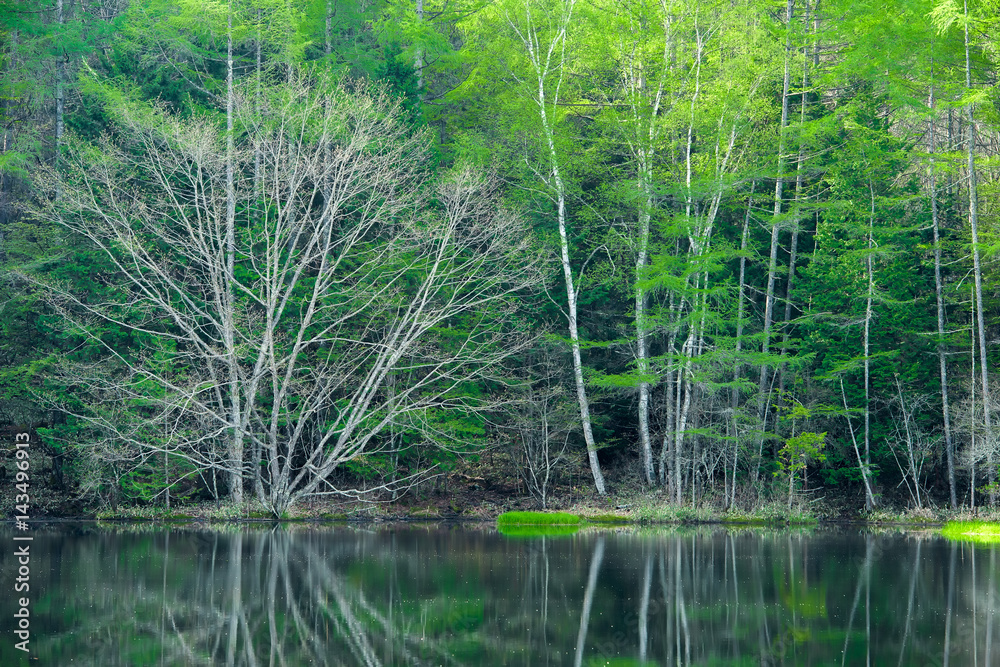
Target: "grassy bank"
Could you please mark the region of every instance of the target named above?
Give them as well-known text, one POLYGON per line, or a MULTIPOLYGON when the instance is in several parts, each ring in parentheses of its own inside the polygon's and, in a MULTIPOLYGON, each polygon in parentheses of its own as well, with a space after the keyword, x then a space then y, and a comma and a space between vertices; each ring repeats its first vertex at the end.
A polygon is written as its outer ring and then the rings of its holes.
POLYGON ((943 536, 951 540, 966 541, 984 544, 995 544, 1000 543, 1000 523, 983 521, 950 521, 941 531, 943 536))
POLYGON ((500 514, 497 518, 497 527, 558 525, 563 526, 570 525, 576 525, 581 523, 581 516, 562 512, 511 511, 500 514))
MULTIPOLYGON (((803 494, 789 509, 787 499, 763 500, 748 490, 738 490, 735 508, 723 509, 719 497, 699 497, 697 505, 675 503, 661 490, 643 490, 637 483, 605 496, 599 496, 588 487, 560 487, 550 495, 550 512, 535 512, 537 505, 518 488, 496 487, 485 488, 479 477, 453 479, 437 487, 419 487, 395 500, 374 495, 365 500, 324 498, 294 506, 281 519, 315 521, 401 521, 476 520, 503 525, 609 525, 626 523, 648 525, 717 523, 756 526, 786 526, 848 521, 877 526, 921 526, 937 529, 950 521, 1000 522, 1000 509, 979 508, 976 513, 940 509, 895 509, 887 504, 872 512, 864 512, 858 494, 830 492, 825 496, 803 494)), ((252 499, 240 506, 225 502, 202 501, 193 503, 175 504, 168 510, 161 505, 126 505, 80 512, 74 515, 107 520, 172 521, 191 520, 208 522, 270 520, 275 518, 256 501, 252 499)))

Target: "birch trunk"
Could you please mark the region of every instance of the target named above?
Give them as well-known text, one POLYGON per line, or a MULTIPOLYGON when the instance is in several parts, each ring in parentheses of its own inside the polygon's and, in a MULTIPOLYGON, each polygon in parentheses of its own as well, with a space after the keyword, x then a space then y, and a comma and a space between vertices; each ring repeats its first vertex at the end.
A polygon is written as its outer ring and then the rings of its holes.
MULTIPOLYGON (((737 325, 735 347, 734 383, 738 383, 741 377, 742 366, 741 357, 743 333, 745 322, 745 297, 746 251, 748 242, 749 228, 754 190, 756 183, 752 182, 742 229, 740 251, 737 325)), ((739 388, 734 384, 731 394, 731 405, 733 428, 732 478, 729 500, 724 504, 729 508, 735 501, 735 483, 739 450, 738 431, 736 423, 736 416, 739 400, 739 388)))
MULTIPOLYGON (((794 0, 787 0, 786 9, 787 32, 785 49, 781 120, 779 129, 778 166, 775 190, 774 208, 770 244, 770 248, 763 329, 762 353, 765 357, 769 351, 775 296, 774 291, 777 266, 777 254, 780 227, 778 221, 782 208, 782 200, 784 181, 783 174, 785 167, 785 135, 788 122, 791 52, 791 36, 794 0)), ((765 397, 768 377, 766 358, 761 365, 759 384, 758 419, 760 423, 761 435, 760 449, 766 424, 766 403, 765 397)), ((758 482, 761 460, 759 455, 753 473, 754 482, 758 482)))
MULTIPOLYGON (((788 275, 786 286, 784 317, 784 328, 782 339, 781 358, 787 357, 788 352, 788 344, 790 336, 790 324, 792 312, 792 298, 795 275, 799 234, 799 225, 801 218, 800 208, 802 199, 804 150, 803 144, 800 138, 796 163, 796 174, 794 200, 792 205, 794 218, 792 222, 792 231, 788 275)), ((804 47, 805 55, 803 59, 799 128, 804 127, 807 104, 808 70, 808 47, 804 47)), ((780 394, 784 396, 786 364, 782 364, 779 384, 780 394)), ((807 0, 804 9, 803 25, 808 27, 810 10, 810 6, 807 0)))
POLYGON ((581 351, 577 312, 577 303, 578 295, 574 287, 572 269, 570 259, 566 220, 565 190, 559 174, 555 151, 551 136, 549 136, 549 144, 552 157, 553 176, 556 183, 557 195, 558 223, 561 249, 561 259, 566 286, 568 303, 567 314, 574 368, 574 377, 588 457, 597 490, 600 495, 605 495, 605 483, 597 456, 597 448, 593 434, 588 400, 583 375, 581 351))
MULTIPOLYGON (((64 131, 64 100, 65 64, 65 54, 61 53, 56 56, 56 100, 55 135, 55 163, 58 165, 64 131)), ((56 18, 61 32, 65 23, 64 0, 56 0, 56 18)), ((57 200, 60 195, 58 186, 54 194, 57 200)))
POLYGON ((682 347, 684 362, 677 375, 676 398, 676 405, 675 409, 677 422, 676 431, 674 435, 673 457, 674 491, 675 502, 679 504, 682 500, 682 460, 681 455, 684 436, 686 430, 691 401, 691 392, 690 371, 692 352, 694 341, 694 331, 692 326, 682 347))
POLYGON ((648 249, 650 237, 650 224, 653 208, 652 179, 658 129, 657 122, 669 64, 670 42, 669 16, 663 15, 664 44, 660 74, 655 92, 650 99, 646 91, 646 73, 642 62, 634 59, 629 64, 630 69, 628 80, 630 91, 632 121, 638 130, 634 142, 630 141, 633 154, 637 161, 638 185, 640 192, 639 229, 639 240, 636 260, 635 291, 635 322, 637 342, 637 369, 640 376, 638 410, 639 437, 647 485, 655 483, 655 474, 649 423, 649 409, 651 386, 647 379, 650 373, 646 311, 647 294, 641 284, 648 259, 648 249))
POLYGON ((656 132, 656 122, 663 85, 662 77, 650 113, 647 145, 639 150, 639 185, 641 192, 641 208, 639 218, 639 245, 636 262, 635 305, 635 321, 637 341, 637 364, 640 377, 639 386, 639 404, 638 409, 640 445, 647 484, 653 485, 655 475, 649 424, 649 403, 651 386, 647 379, 650 369, 646 315, 646 293, 641 284, 648 257, 648 248, 650 236, 650 224, 653 207, 652 186, 652 162, 655 150, 656 132))
MULTIPOLYGON (((698 328, 698 336, 696 350, 696 356, 701 357, 705 351, 705 336, 708 306, 709 273, 703 273, 704 283, 701 308, 701 316, 698 328)), ((696 507, 696 466, 698 455, 698 440, 694 439, 694 452, 692 458, 691 489, 692 507, 696 507)), ((708 478, 706 469, 706 484, 708 478)))
MULTIPOLYGON (((674 407, 674 378, 675 372, 670 365, 666 371, 665 383, 665 399, 666 415, 663 438, 660 455, 660 465, 659 476, 661 485, 668 483, 668 458, 672 463, 672 448, 674 440, 673 436, 676 431, 676 411, 674 407)), ((676 326, 674 294, 669 294, 668 317, 670 324, 667 346, 667 354, 672 357, 676 354, 676 341, 678 332, 676 326)))
POLYGON ((874 499, 869 480, 867 470, 864 465, 857 442, 851 419, 842 377, 840 383, 841 393, 847 421, 853 444, 866 492, 866 506, 870 505, 874 507, 874 499))
POLYGON ((930 154, 929 179, 934 249, 935 288, 937 316, 938 350, 943 420, 951 509, 958 508, 954 463, 954 446, 951 429, 945 342, 945 317, 942 279, 941 274, 941 251, 939 227, 939 213, 934 165, 934 158, 936 150, 935 123, 935 98, 932 68, 932 80, 929 105, 931 110, 929 125, 930 154))
MULTIPOLYGON (((414 66, 417 79, 416 86, 418 98, 418 102, 422 101, 423 91, 423 80, 424 52, 422 47, 417 46, 414 66)), ((422 23, 424 19, 424 11, 423 0, 415 0, 415 11, 418 22, 422 23)))
POLYGON ((652 486, 655 479, 653 460, 653 446, 649 431, 649 406, 651 386, 646 378, 650 375, 648 326, 646 320, 646 291, 641 285, 642 276, 648 259, 650 226, 653 208, 653 161, 656 154, 656 143, 659 132, 657 122, 670 60, 670 18, 664 11, 663 20, 663 53, 656 90, 650 102, 646 93, 646 79, 642 62, 631 61, 630 77, 633 121, 638 129, 633 153, 637 160, 640 196, 639 225, 639 248, 636 255, 635 288, 636 363, 639 374, 639 443, 646 475, 646 483, 652 486), (640 115, 648 108, 648 117, 644 118, 640 115), (642 123, 649 124, 644 132, 642 123))
MULTIPOLYGON (((715 220, 718 214, 724 188, 723 178, 733 157, 739 121, 743 111, 735 112, 727 139, 722 131, 726 121, 725 110, 719 117, 716 130, 714 190, 704 209, 695 204, 692 180, 693 174, 692 151, 694 137, 695 107, 701 88, 701 68, 707 40, 712 30, 701 30, 696 12, 694 22, 696 41, 695 66, 695 84, 690 106, 685 149, 685 182, 686 190, 685 213, 688 230, 689 262, 697 265, 709 252, 715 220)), ((695 277, 695 295, 691 302, 691 315, 687 339, 684 345, 684 364, 677 382, 677 427, 674 439, 674 466, 679 469, 688 417, 694 387, 691 382, 691 369, 693 358, 701 355, 704 348, 707 307, 707 292, 697 293, 704 279, 703 289, 707 290, 709 278, 707 273, 697 273, 695 277), (680 403, 680 396, 683 377, 684 407, 680 403)), ((675 497, 679 503, 681 496, 679 470, 675 474, 675 497)), ((754 83, 750 93, 757 87, 754 83)), ((692 457, 692 467, 696 460, 692 457)))
MULTIPOLYGON (((978 325, 980 364, 985 435, 988 449, 989 479, 992 484, 996 479, 996 470, 993 461, 991 414, 991 393, 989 384, 984 307, 982 287, 982 276, 978 232, 978 198, 977 175, 974 156, 976 136, 974 112, 971 102, 966 108, 968 125, 967 164, 969 187, 969 221, 971 230, 978 325)), ((970 58, 968 0, 964 0, 965 25, 964 36, 966 86, 968 92, 972 93, 971 67, 970 58)), ((995 502, 996 492, 990 491, 991 500, 995 502)))
MULTIPOLYGON (((689 232, 689 256, 696 261, 702 252, 700 241, 702 237, 701 232, 696 226, 692 185, 692 161, 693 131, 696 103, 700 92, 702 56, 704 48, 703 36, 698 23, 698 15, 696 11, 695 18, 696 47, 695 62, 695 85, 690 105, 685 147, 685 182, 686 190, 685 215, 689 232)), ((674 486, 675 500, 679 505, 682 499, 681 472, 681 455, 691 402, 692 386, 690 380, 691 364, 697 331, 693 317, 687 337, 682 347, 685 358, 683 367, 678 375, 677 390, 677 427, 674 438, 674 486), (679 404, 682 390, 682 380, 684 398, 683 407, 679 404)), ((692 309, 697 309, 697 295, 692 304, 692 309)), ((696 290, 700 279, 700 275, 696 277, 696 290)))
POLYGON ((332 0, 326 0, 325 9, 325 47, 324 51, 326 56, 330 56, 332 53, 332 33, 333 9, 332 0))
MULTIPOLYGON (((971 298, 972 312, 970 316, 971 335, 970 346, 970 353, 971 365, 970 369, 971 411, 969 428, 970 436, 970 451, 974 453, 977 451, 976 440, 976 378, 976 312, 975 285, 973 285, 971 298)), ((976 459, 975 454, 971 460, 970 473, 970 509, 975 510, 976 506, 975 490, 976 484, 976 459)))
POLYGON ((575 287, 567 230, 566 189, 562 177, 554 137, 554 119, 549 117, 548 107, 558 109, 560 91, 565 71, 567 33, 576 0, 569 0, 563 6, 556 33, 546 47, 531 12, 531 0, 525 0, 525 23, 522 27, 508 15, 507 19, 526 49, 538 88, 533 93, 545 142, 549 166, 548 184, 556 203, 560 246, 560 256, 567 295, 566 313, 570 337, 575 385, 588 457, 596 488, 600 495, 605 495, 605 485, 597 454, 583 374, 577 311, 578 294, 575 287), (549 86, 554 86, 551 103, 548 99, 549 86), (550 76, 555 78, 554 84, 550 82, 550 76))
MULTIPOLYGON (((873 229, 875 210, 875 202, 874 191, 870 180, 871 206, 867 245, 866 267, 868 284, 864 325, 863 343, 865 404, 864 413, 864 473, 867 477, 870 467, 870 328, 873 311, 873 302, 874 280, 872 251, 873 253, 873 229)), ((874 506, 874 497, 869 493, 866 497, 866 510, 871 511, 874 506)))
MULTIPOLYGON (((635 304, 635 321, 637 341, 637 369, 640 376, 639 385, 638 417, 639 437, 646 482, 651 487, 654 483, 655 475, 649 425, 649 416, 650 384, 647 379, 650 372, 646 317, 646 293, 641 284, 647 261, 652 203, 651 182, 651 169, 645 164, 641 166, 642 174, 639 184, 643 191, 642 208, 639 218, 639 246, 636 263, 635 304)), ((646 160, 652 156, 645 155, 646 160)))
MULTIPOLYGON (((782 346, 780 354, 782 358, 787 357, 787 347, 790 336, 789 328, 792 314, 792 297, 797 257, 797 250, 799 235, 797 218, 794 222, 796 226, 792 231, 789 261, 785 295, 784 324, 785 329, 782 335, 782 346)), ((785 387, 785 364, 783 363, 780 370, 779 387, 779 393, 783 394, 785 387)), ((801 172, 796 179, 797 188, 801 186, 801 172)), ((792 205, 799 205, 797 201, 792 205)), ((798 200, 798 194, 795 199, 798 200)))

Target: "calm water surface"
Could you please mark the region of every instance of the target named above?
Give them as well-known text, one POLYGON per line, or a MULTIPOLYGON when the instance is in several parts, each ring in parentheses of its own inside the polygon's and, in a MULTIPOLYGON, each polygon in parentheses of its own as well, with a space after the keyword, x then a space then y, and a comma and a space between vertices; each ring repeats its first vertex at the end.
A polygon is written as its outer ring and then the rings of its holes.
POLYGON ((808 533, 714 529, 602 531, 555 537, 506 537, 487 527, 466 525, 229 527, 223 528, 130 526, 108 529, 75 524, 35 528, 31 551, 31 663, 13 648, 15 549, 11 527, 0 528, 0 569, 5 578, 0 640, 0 665, 410 665, 1000 665, 1000 564, 996 548, 950 543, 932 535, 874 535, 855 530, 818 530, 808 533))

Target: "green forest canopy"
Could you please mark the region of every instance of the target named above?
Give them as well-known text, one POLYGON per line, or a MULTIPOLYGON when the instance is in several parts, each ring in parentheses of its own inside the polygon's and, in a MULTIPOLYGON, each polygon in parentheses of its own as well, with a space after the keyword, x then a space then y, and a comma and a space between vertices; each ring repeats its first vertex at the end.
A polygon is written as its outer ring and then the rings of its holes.
POLYGON ((995 503, 1000 455, 1000 403, 993 401, 997 301, 1000 5, 993 0, 711 2, 680 0, 238 1, 177 0, 12 2, 0 1, 0 228, 5 269, 0 420, 35 426, 84 493, 149 501, 175 495, 255 496, 276 513, 308 496, 399 488, 486 446, 503 446, 540 503, 564 469, 588 476, 599 493, 629 485, 662 486, 677 503, 712 498, 726 506, 818 485, 841 488, 868 506, 995 503))

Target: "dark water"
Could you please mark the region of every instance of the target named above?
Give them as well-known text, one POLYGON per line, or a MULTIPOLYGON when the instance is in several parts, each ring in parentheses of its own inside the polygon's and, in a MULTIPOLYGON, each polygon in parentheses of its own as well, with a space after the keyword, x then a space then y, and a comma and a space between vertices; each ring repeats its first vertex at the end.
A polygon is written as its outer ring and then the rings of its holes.
POLYGON ((0 527, 0 569, 4 576, 0 629, 0 665, 540 665, 1000 665, 1000 564, 996 547, 953 544, 934 536, 820 530, 810 533, 735 531, 721 529, 605 531, 547 538, 503 537, 490 528, 469 526, 199 528, 138 526, 107 530, 80 524, 35 529, 31 550, 31 663, 14 646, 14 531, 0 527))

